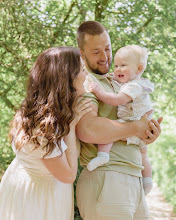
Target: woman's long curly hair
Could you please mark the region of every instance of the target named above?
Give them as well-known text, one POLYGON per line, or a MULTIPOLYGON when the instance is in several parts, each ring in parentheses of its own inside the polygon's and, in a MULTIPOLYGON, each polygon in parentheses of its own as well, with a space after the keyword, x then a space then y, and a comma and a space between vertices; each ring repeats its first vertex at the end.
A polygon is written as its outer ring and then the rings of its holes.
POLYGON ((9 133, 10 140, 14 142, 15 147, 19 150, 31 140, 35 143, 35 149, 40 146, 37 137, 43 137, 47 139, 48 143, 43 147, 46 147, 46 155, 52 152, 53 148, 56 146, 53 141, 57 143, 60 149, 60 139, 69 133, 69 125, 74 118, 74 108, 78 99, 76 91, 73 84, 74 80, 78 75, 80 71, 81 60, 79 50, 71 47, 54 47, 46 50, 39 55, 30 72, 26 98, 24 100, 16 114, 11 124, 11 129, 9 133), (37 131, 33 132, 36 127, 37 131))

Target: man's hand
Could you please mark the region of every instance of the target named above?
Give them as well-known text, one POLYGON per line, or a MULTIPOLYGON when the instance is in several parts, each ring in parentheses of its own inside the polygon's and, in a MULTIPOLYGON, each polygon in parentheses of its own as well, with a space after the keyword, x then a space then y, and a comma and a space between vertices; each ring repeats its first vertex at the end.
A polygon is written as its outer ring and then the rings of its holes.
POLYGON ((161 123, 163 119, 161 116, 157 121, 154 119, 151 120, 149 124, 149 125, 151 129, 152 130, 148 130, 147 129, 146 134, 148 137, 149 138, 144 138, 143 141, 145 141, 147 145, 148 144, 153 143, 159 136, 161 132, 160 122, 161 123))
POLYGON ((151 111, 147 113, 138 121, 138 131, 137 136, 141 138, 147 144, 153 143, 159 136, 161 132, 160 123, 161 123, 163 119, 161 116, 157 121, 154 119, 149 120, 148 115, 150 115, 152 111, 151 111))

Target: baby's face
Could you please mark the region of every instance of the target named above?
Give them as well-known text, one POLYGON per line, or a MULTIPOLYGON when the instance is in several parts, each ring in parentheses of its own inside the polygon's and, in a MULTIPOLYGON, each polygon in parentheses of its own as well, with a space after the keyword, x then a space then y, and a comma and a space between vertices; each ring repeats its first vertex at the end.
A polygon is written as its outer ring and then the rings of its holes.
POLYGON ((138 64, 136 56, 134 54, 125 52, 126 53, 119 53, 117 52, 114 58, 114 66, 115 64, 114 73, 114 78, 117 82, 122 83, 126 83, 134 79, 138 76, 138 64))

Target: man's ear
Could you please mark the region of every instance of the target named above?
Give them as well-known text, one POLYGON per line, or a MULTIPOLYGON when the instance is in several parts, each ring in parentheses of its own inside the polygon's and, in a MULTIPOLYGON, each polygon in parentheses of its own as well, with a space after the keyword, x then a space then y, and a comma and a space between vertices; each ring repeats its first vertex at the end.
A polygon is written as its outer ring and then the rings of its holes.
POLYGON ((84 52, 80 49, 81 56, 84 61, 85 59, 84 52))
POLYGON ((141 64, 138 65, 137 74, 139 74, 143 72, 143 65, 141 64))

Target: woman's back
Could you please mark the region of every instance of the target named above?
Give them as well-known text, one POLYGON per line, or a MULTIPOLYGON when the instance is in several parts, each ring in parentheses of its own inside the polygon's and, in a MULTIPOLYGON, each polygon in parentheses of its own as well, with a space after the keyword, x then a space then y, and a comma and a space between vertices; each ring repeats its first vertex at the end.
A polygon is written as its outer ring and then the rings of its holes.
POLYGON ((29 74, 29 79, 26 97, 17 112, 13 120, 9 136, 16 156, 6 171, 2 179, 0 186, 0 219, 7 220, 73 220, 73 209, 74 205, 73 186, 72 184, 76 178, 78 163, 77 142, 76 140, 75 127, 81 117, 92 110, 90 101, 85 100, 80 102, 79 96, 84 93, 83 83, 86 76, 85 70, 78 49, 69 47, 57 47, 47 49, 39 55, 29 74))

